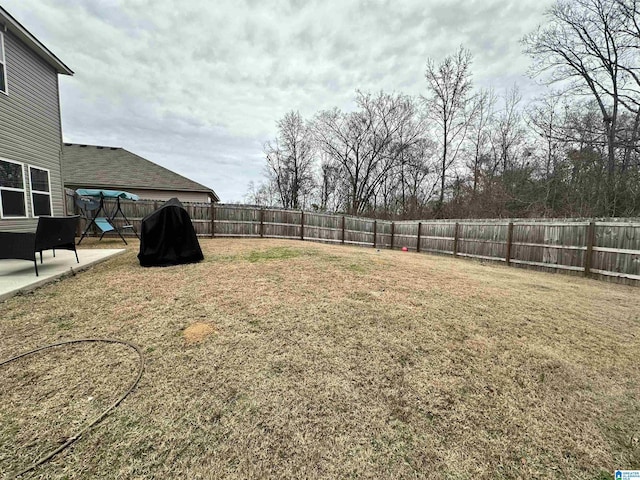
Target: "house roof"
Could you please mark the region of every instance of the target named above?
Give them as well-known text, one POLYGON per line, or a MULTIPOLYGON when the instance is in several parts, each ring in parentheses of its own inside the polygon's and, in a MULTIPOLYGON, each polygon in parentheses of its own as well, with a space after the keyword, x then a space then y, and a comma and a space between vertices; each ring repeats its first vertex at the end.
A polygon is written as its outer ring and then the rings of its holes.
POLYGON ((122 189, 169 190, 207 193, 215 202, 220 199, 212 189, 176 173, 122 148, 118 147, 99 146, 65 143, 63 147, 63 177, 65 185, 122 189))
POLYGON ((0 26, 4 26, 4 29, 8 30, 22 41, 34 51, 60 74, 73 75, 74 72, 68 67, 12 16, 0 5, 0 26))

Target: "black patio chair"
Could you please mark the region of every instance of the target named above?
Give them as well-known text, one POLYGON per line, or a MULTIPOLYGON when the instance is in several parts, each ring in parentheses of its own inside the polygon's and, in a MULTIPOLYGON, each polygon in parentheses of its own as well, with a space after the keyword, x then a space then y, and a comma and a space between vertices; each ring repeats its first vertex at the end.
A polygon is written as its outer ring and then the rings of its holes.
POLYGON ((75 243, 75 237, 79 216, 61 217, 54 217, 40 216, 38 222, 36 232, 0 232, 0 259, 15 259, 30 260, 34 262, 36 276, 39 276, 36 258, 36 253, 39 253, 42 264, 42 251, 47 250, 52 250, 55 257, 55 250, 60 249, 73 251, 79 264, 75 243))

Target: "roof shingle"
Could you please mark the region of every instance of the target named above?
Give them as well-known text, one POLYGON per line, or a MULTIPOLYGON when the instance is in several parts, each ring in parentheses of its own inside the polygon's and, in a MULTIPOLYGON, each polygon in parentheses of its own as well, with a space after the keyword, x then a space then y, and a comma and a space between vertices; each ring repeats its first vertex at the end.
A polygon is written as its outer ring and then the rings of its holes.
POLYGON ((218 197, 212 189, 187 178, 124 149, 119 147, 96 146, 65 143, 63 147, 63 176, 65 185, 90 185, 95 187, 128 189, 179 190, 177 191, 206 192, 213 196, 214 201, 219 201, 218 197))

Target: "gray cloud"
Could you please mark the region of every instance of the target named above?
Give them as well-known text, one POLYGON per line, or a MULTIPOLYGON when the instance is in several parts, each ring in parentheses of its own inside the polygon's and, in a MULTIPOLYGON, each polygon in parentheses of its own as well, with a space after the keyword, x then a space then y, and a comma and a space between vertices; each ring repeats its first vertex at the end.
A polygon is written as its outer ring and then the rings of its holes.
POLYGON ((74 77, 61 79, 61 100, 65 139, 73 142, 122 146, 215 189, 224 201, 241 200, 249 181, 261 179, 263 167, 261 146, 274 133, 275 121, 292 108, 309 117, 322 108, 352 108, 354 89, 400 91, 414 95, 424 93, 424 67, 428 56, 437 60, 464 44, 475 54, 474 81, 481 86, 495 85, 499 90, 519 81, 526 92, 535 91, 532 83, 523 77, 529 62, 521 53, 519 39, 543 20, 542 13, 552 0, 427 1, 423 0, 342 2, 338 0, 270 2, 247 0, 192 1, 179 4, 168 0, 128 0, 96 2, 92 0, 4 0, 3 5, 77 73, 74 77))

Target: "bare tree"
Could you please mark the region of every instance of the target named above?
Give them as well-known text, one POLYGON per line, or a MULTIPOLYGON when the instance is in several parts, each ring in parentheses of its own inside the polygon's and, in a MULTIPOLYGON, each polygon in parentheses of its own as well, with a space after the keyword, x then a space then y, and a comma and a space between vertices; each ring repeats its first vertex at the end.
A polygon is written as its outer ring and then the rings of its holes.
POLYGON ((420 214, 421 207, 427 205, 432 198, 437 187, 439 178, 436 174, 437 170, 436 165, 438 161, 435 156, 435 146, 433 141, 426 137, 424 137, 407 149, 404 159, 402 169, 403 196, 402 201, 403 215, 407 218, 415 218, 420 214))
MULTIPOLYGON (((416 209, 415 202, 417 198, 415 190, 415 182, 421 171, 431 173, 432 149, 433 143, 426 138, 428 120, 418 109, 413 101, 407 104, 407 108, 411 110, 406 122, 401 125, 397 137, 396 144, 398 155, 397 164, 397 174, 393 177, 397 184, 396 192, 400 194, 399 201, 403 217, 407 215, 409 208, 416 209)), ((421 179, 418 185, 422 185, 421 179)))
POLYGON ((262 182, 256 185, 254 181, 250 181, 247 188, 247 192, 244 196, 245 203, 261 206, 271 206, 277 203, 278 193, 275 191, 271 182, 262 182))
POLYGON ((316 115, 313 130, 317 146, 339 169, 341 178, 347 183, 347 210, 352 213, 361 213, 369 208, 381 184, 389 173, 397 164, 397 158, 405 146, 397 142, 398 132, 411 118, 414 113, 410 99, 406 96, 381 93, 375 96, 357 91, 356 103, 358 108, 353 112, 345 113, 337 109, 323 111, 316 115))
POLYGON ((640 150, 638 146, 640 138, 640 2, 636 0, 613 0, 622 17, 620 33, 626 47, 626 57, 624 62, 620 62, 620 66, 629 80, 625 91, 621 96, 621 103, 628 111, 631 117, 630 121, 625 118, 624 134, 620 140, 625 151, 622 167, 626 169, 631 164, 633 156, 637 160, 640 150))
POLYGON ((625 31, 632 31, 632 25, 636 18, 633 1, 611 0, 560 0, 548 10, 549 24, 523 39, 525 50, 534 60, 533 73, 548 73, 548 81, 563 86, 568 93, 580 96, 588 96, 595 100, 602 118, 603 135, 606 147, 605 163, 609 186, 604 192, 604 206, 607 214, 616 214, 616 150, 619 145, 618 132, 621 108, 633 109, 632 103, 637 106, 637 89, 629 86, 635 66, 627 62, 636 57, 635 48, 625 37, 625 31), (630 20, 621 5, 629 5, 633 13, 630 20))
POLYGON ((318 183, 319 191, 319 203, 318 208, 322 211, 334 211, 338 210, 341 202, 340 193, 340 183, 339 168, 330 161, 330 159, 325 158, 321 161, 319 174, 320 180, 318 183))
POLYGON ((428 59, 425 70, 426 90, 420 110, 413 99, 401 94, 356 94, 354 111, 346 112, 336 109, 318 112, 307 126, 298 113, 290 112, 278 123, 278 137, 265 145, 269 184, 253 188, 253 197, 262 200, 277 191, 277 204, 299 208, 312 196, 314 208, 408 218, 451 215, 603 215, 637 214, 640 197, 640 0, 558 0, 547 12, 547 23, 523 40, 526 52, 534 58, 532 72, 554 85, 554 91, 525 109, 516 85, 499 98, 490 89, 474 94, 471 79, 472 54, 462 48, 438 62, 428 59))
POLYGON ((564 156, 564 148, 571 138, 567 135, 565 116, 566 107, 562 102, 562 97, 554 92, 550 92, 528 105, 525 117, 531 132, 536 139, 538 146, 537 151, 541 152, 540 158, 542 179, 549 179, 554 175, 560 162, 564 156))
POLYGON ((521 166, 518 161, 523 153, 525 136, 524 126, 520 109, 520 105, 522 98, 518 87, 515 83, 511 88, 507 89, 501 98, 502 107, 497 114, 494 138, 494 142, 497 155, 497 161, 503 174, 512 168, 521 166))
POLYGON ((467 165, 472 173, 472 190, 474 197, 478 191, 479 178, 482 167, 482 163, 490 156, 492 129, 494 125, 495 117, 495 107, 497 99, 493 89, 482 89, 474 100, 476 104, 474 108, 476 115, 470 125, 469 130, 470 154, 471 158, 467 165))
POLYGON ((401 191, 402 183, 400 179, 400 173, 398 167, 388 172, 382 180, 374 198, 374 202, 370 209, 370 214, 378 211, 378 215, 382 214, 385 218, 392 218, 398 214, 398 210, 402 208, 401 202, 402 198, 401 191))
POLYGON ((281 205, 285 208, 292 208, 297 209, 303 207, 303 198, 310 193, 314 185, 313 165, 314 155, 310 132, 299 112, 289 111, 282 119, 277 122, 278 134, 276 139, 265 144, 264 151, 267 162, 267 174, 278 192, 281 205))
POLYGON ((457 53, 445 57, 440 64, 436 64, 432 59, 428 60, 425 75, 427 81, 428 95, 425 99, 429 117, 434 123, 436 127, 440 145, 440 186, 438 210, 441 210, 444 202, 447 175, 450 169, 457 159, 458 153, 466 137, 467 131, 474 113, 472 109, 471 94, 472 87, 470 67, 472 62, 472 54, 461 46, 457 53))

